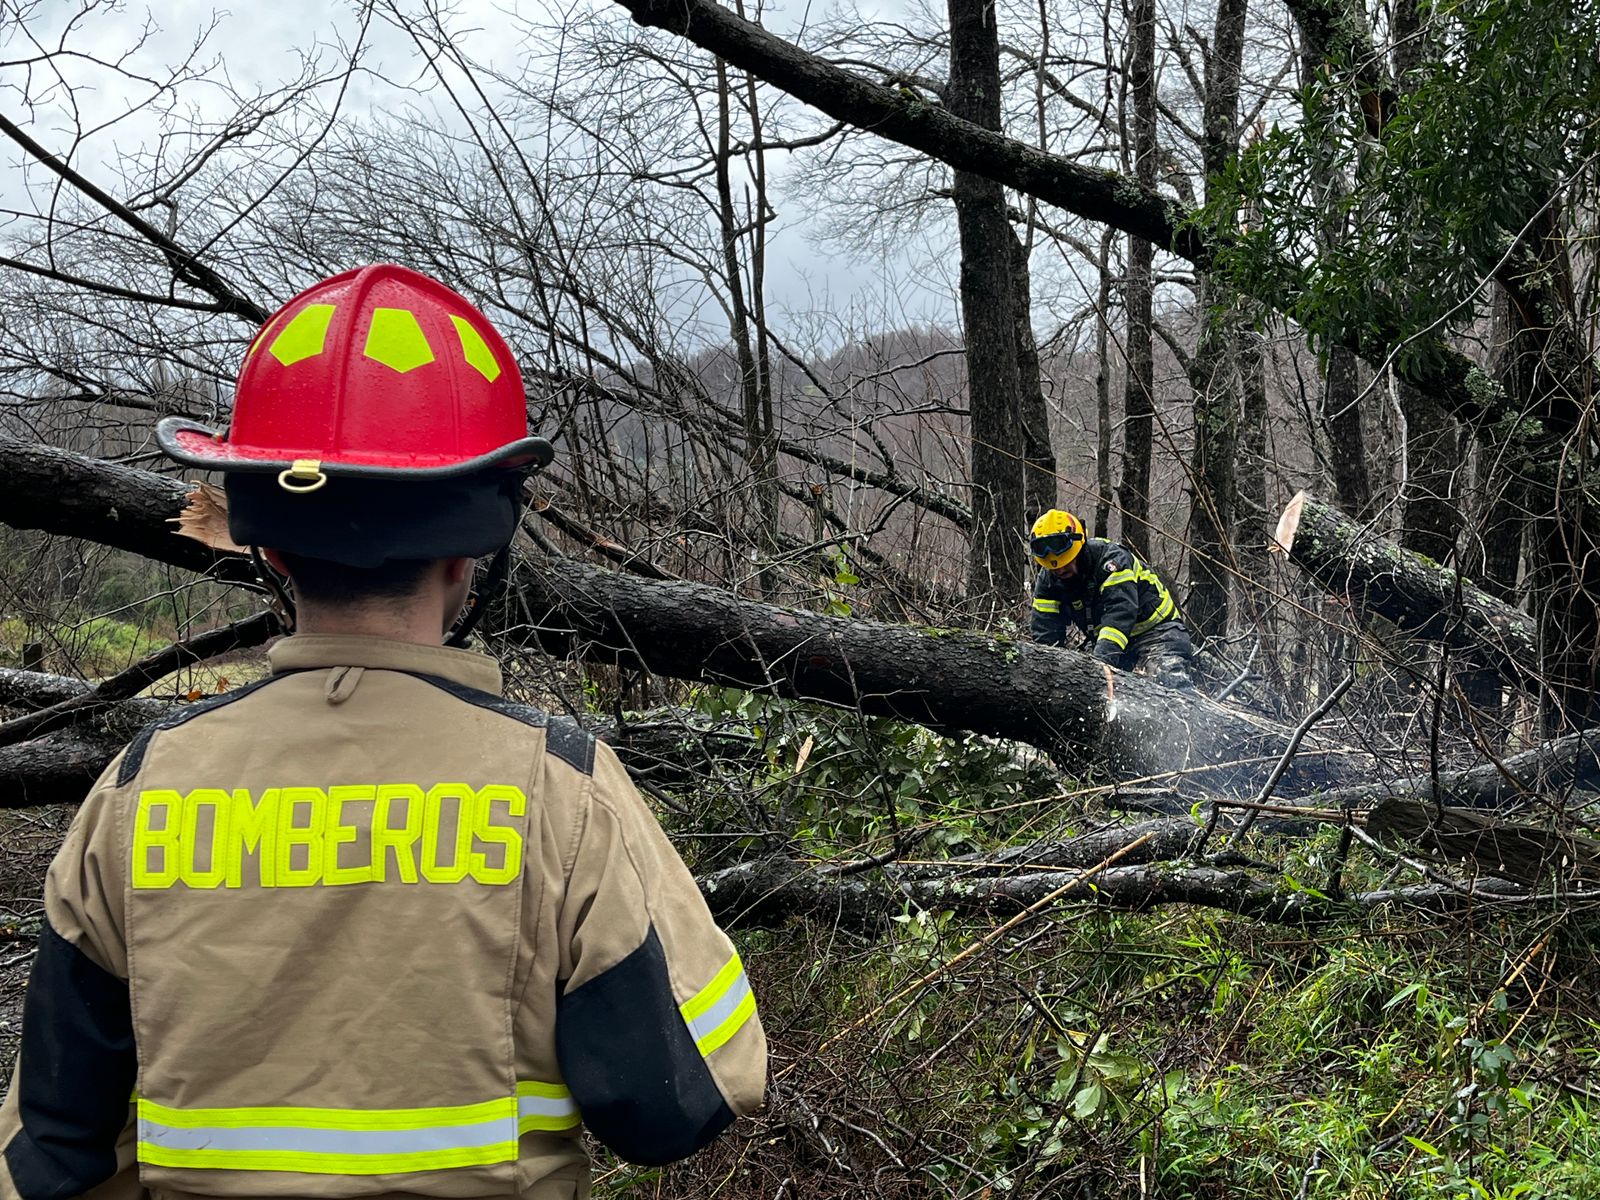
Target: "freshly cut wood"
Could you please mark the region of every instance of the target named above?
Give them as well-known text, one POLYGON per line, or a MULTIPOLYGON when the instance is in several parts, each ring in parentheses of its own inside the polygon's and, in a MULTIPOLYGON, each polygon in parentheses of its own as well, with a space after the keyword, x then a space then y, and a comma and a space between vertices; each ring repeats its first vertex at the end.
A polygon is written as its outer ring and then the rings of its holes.
MULTIPOLYGON (((1256 787, 1288 742, 1289 732, 1278 724, 1131 676, 1118 678, 1116 704, 1108 704, 1101 666, 1087 654, 956 630, 924 629, 831 617, 754 602, 699 583, 648 581, 563 559, 521 559, 514 570, 512 591, 498 622, 499 636, 557 654, 644 668, 657 674, 729 685, 854 708, 947 731, 965 730, 1025 742, 1131 776, 1205 767, 1190 777, 1200 786, 1227 792, 1256 787)), ((245 561, 169 531, 188 501, 189 487, 180 481, 0 436, 7 471, 0 478, 0 521, 129 549, 163 562, 233 578, 250 577, 245 561), (38 496, 76 496, 72 505, 38 504, 38 496)), ((1323 740, 1303 747, 1279 791, 1285 794, 1351 782, 1371 762, 1366 753, 1323 740)))
POLYGON ((1285 508, 1274 535, 1274 547, 1330 591, 1349 600, 1359 615, 1380 617, 1412 636, 1440 642, 1473 657, 1473 661, 1497 670, 1526 687, 1537 688, 1539 671, 1536 626, 1533 618, 1459 577, 1458 573, 1404 549, 1302 491, 1285 508))

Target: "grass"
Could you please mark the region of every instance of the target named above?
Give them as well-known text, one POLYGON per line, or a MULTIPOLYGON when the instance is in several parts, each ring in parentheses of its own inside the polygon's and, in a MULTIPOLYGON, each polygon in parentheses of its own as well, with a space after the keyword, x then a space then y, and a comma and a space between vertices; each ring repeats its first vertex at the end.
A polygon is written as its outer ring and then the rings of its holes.
MULTIPOLYGON (((735 934, 758 994, 772 1050, 769 1108, 690 1162, 646 1171, 599 1159, 597 1196, 923 1197, 1268 1198, 1272 1200, 1509 1200, 1516 1197, 1600 1198, 1600 919, 1581 913, 1509 916, 1485 911, 1443 920, 1393 909, 1331 929, 1283 929, 1193 908, 1124 915, 1071 904, 1027 924, 952 968, 949 964, 993 925, 936 912, 902 912, 875 938, 860 938, 819 919, 735 934), (898 990, 931 971, 935 979, 923 990, 878 1011, 898 990)), ((673 818, 681 830, 734 829, 751 805, 784 829, 789 854, 844 859, 881 851, 891 830, 935 826, 916 857, 1042 838, 1105 820, 1092 799, 1030 801, 1022 778, 981 743, 953 743, 798 707, 788 711, 743 712, 768 747, 764 768, 684 800, 697 819, 673 818), (807 739, 806 769, 793 772, 807 739)), ((1336 838, 1332 831, 1311 840, 1260 843, 1252 849, 1302 881, 1325 879, 1336 838)), ((1378 885, 1386 867, 1356 859, 1345 873, 1351 891, 1378 885)))
POLYGON ((1571 923, 1487 921, 1446 929, 1380 924, 1329 934, 1277 931, 1196 911, 1134 916, 1072 909, 1019 932, 1011 943, 821 1053, 817 1049, 916 975, 949 958, 986 930, 932 915, 898 923, 890 939, 858 945, 817 926, 741 935, 773 1046, 774 1101, 764 1115, 699 1159, 656 1173, 617 1169, 599 1195, 778 1195, 786 1177, 807 1197, 860 1195, 867 1179, 879 1195, 1348 1198, 1600 1197, 1600 1103, 1584 1095, 1600 1063, 1596 965, 1588 931, 1571 923))

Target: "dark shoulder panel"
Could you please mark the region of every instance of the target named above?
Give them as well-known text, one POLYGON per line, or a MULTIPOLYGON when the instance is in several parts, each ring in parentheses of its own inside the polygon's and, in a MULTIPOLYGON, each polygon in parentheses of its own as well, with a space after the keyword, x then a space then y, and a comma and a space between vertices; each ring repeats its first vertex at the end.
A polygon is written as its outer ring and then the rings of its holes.
POLYGON ((285 677, 287 673, 272 676, 229 692, 187 705, 161 718, 142 729, 130 743, 118 772, 117 786, 124 786, 137 775, 150 742, 157 733, 180 726, 208 713, 232 703, 285 677))
POLYGON ((595 748, 595 738, 573 719, 564 717, 551 720, 547 737, 547 751, 585 775, 593 775, 595 748))

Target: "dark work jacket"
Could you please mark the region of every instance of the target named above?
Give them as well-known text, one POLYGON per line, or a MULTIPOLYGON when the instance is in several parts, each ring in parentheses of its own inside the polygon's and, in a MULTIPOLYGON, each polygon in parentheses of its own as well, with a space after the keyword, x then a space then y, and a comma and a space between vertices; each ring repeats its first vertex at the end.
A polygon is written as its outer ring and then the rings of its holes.
POLYGON ((1093 636, 1095 658, 1119 666, 1131 643, 1167 621, 1181 619, 1176 602, 1158 574, 1124 546, 1105 539, 1089 538, 1076 558, 1080 569, 1071 579, 1061 579, 1047 570, 1040 570, 1035 580, 1031 633, 1034 640, 1046 645, 1065 646, 1069 624, 1077 626, 1086 636, 1093 636))

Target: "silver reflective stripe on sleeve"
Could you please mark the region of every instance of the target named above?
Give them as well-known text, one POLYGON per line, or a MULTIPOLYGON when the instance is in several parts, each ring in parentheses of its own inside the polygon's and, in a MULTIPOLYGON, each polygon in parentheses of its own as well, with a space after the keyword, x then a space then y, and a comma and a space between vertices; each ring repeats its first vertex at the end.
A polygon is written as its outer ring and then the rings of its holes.
POLYGON ((517 1091, 518 1127, 519 1133, 534 1131, 556 1131, 574 1128, 579 1124, 579 1112, 567 1088, 562 1085, 530 1081, 518 1082, 517 1091))

